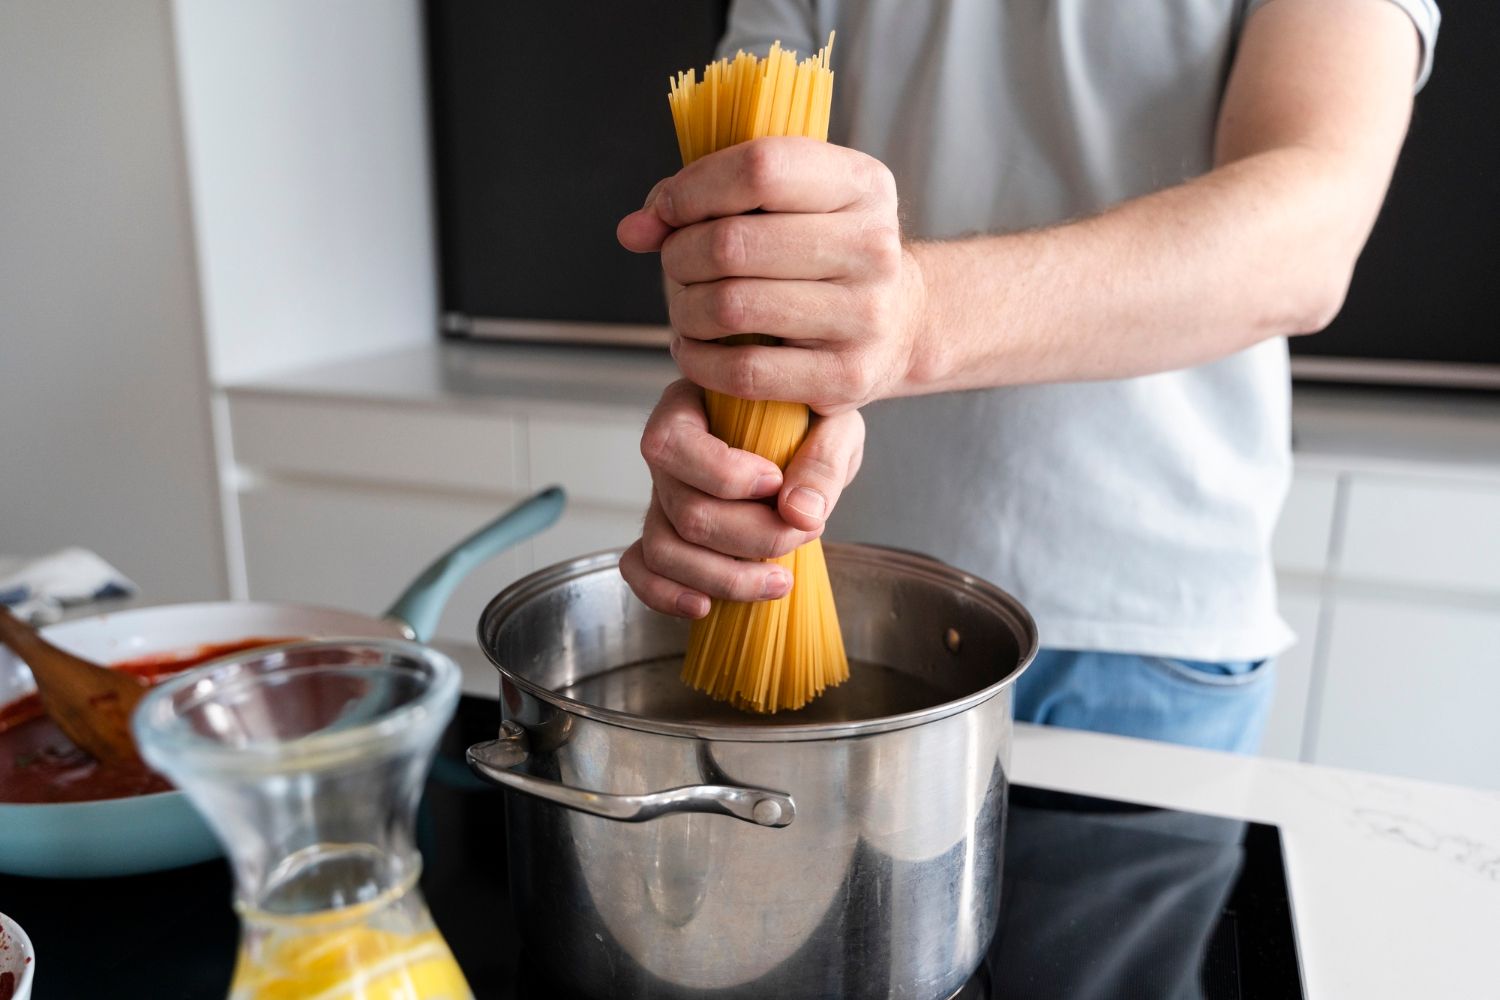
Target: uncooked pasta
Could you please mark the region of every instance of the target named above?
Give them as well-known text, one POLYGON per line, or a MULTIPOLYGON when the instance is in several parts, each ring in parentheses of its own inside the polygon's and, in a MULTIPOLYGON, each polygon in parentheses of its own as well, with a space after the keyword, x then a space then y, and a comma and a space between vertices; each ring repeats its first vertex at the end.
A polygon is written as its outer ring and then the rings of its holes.
MULTIPOLYGON (((782 599, 747 603, 714 600, 708 615, 693 624, 682 677, 692 687, 746 710, 768 713, 800 707, 850 676, 821 541, 815 540, 776 560, 793 574, 793 589, 782 599)), ((701 81, 692 70, 681 73, 670 81, 669 101, 684 165, 730 145, 765 136, 806 136, 826 141, 833 83, 829 59, 833 37, 817 55, 802 60, 776 43, 764 59, 743 52, 707 65, 701 81)), ((810 410, 802 402, 748 401, 708 390, 707 409, 711 432, 732 446, 754 452, 785 469, 809 430, 810 410)), ((759 334, 727 338, 729 343, 776 342, 759 334)))

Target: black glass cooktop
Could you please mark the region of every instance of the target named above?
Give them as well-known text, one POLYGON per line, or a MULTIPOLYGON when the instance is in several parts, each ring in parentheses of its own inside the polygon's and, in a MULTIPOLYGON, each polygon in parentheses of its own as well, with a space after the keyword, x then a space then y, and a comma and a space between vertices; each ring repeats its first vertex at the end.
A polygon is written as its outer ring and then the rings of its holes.
MULTIPOLYGON (((959 995, 963 998, 1098 998, 1102 1000, 1278 1000, 1303 996, 1278 830, 1266 825, 1013 786, 1007 826, 1001 927, 985 964, 959 995)), ((224 998, 238 934, 229 903, 230 879, 222 861, 165 873, 101 880, 42 880, 0 876, 0 908, 25 926, 39 951, 34 1000, 224 998)), ((476 780, 461 761, 465 747, 493 735, 499 712, 494 701, 465 697, 443 741, 419 819, 426 899, 480 1000, 561 1000, 539 971, 529 967, 518 944, 506 894, 504 793, 476 780)))

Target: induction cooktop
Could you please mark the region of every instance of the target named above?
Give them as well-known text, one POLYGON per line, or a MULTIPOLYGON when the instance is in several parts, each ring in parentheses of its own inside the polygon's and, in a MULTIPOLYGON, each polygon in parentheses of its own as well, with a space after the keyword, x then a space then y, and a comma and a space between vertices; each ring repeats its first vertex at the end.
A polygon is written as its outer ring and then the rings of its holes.
MULTIPOLYGON (((1303 993, 1279 832, 1274 826, 1012 785, 1006 832, 1001 924, 985 963, 957 997, 1077 1000, 1301 1000, 1303 993)), ((0 908, 23 924, 37 947, 38 961, 34 1000, 224 998, 237 942, 227 867, 218 861, 169 872, 116 879, 52 880, 0 877, 0 908)), ((462 761, 466 746, 493 736, 499 717, 495 701, 465 696, 442 742, 419 817, 419 838, 425 863, 422 885, 431 909, 480 1000, 566 1000, 522 951, 506 894, 504 793, 473 778, 462 761)))

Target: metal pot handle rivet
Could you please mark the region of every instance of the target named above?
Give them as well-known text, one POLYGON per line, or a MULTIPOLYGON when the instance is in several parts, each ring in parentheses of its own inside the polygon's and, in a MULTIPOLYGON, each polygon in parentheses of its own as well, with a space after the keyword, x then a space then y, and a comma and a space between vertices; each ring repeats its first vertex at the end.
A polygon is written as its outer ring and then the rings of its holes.
POLYGON ((536 797, 576 811, 623 822, 641 822, 672 813, 721 813, 761 827, 780 828, 790 825, 796 814, 795 802, 789 794, 766 789, 729 785, 691 785, 638 795, 604 793, 574 788, 565 784, 513 770, 531 756, 526 730, 510 719, 502 722, 500 738, 470 746, 465 754, 468 764, 479 776, 499 786, 536 797))

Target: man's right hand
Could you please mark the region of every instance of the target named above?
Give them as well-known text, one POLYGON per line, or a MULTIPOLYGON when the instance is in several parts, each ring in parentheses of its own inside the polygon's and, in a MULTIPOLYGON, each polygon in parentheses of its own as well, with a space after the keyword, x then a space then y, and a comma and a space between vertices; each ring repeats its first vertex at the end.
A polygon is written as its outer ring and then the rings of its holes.
POLYGON ((760 561, 784 555, 820 535, 842 491, 857 473, 862 457, 865 425, 857 410, 826 417, 815 417, 807 438, 783 474, 771 460, 731 447, 709 433, 702 389, 684 380, 669 386, 647 423, 640 447, 652 473, 654 487, 641 538, 625 552, 619 567, 625 580, 642 602, 662 613, 696 619, 708 614, 710 597, 749 602, 783 597, 792 585, 791 575, 782 567, 760 561))

